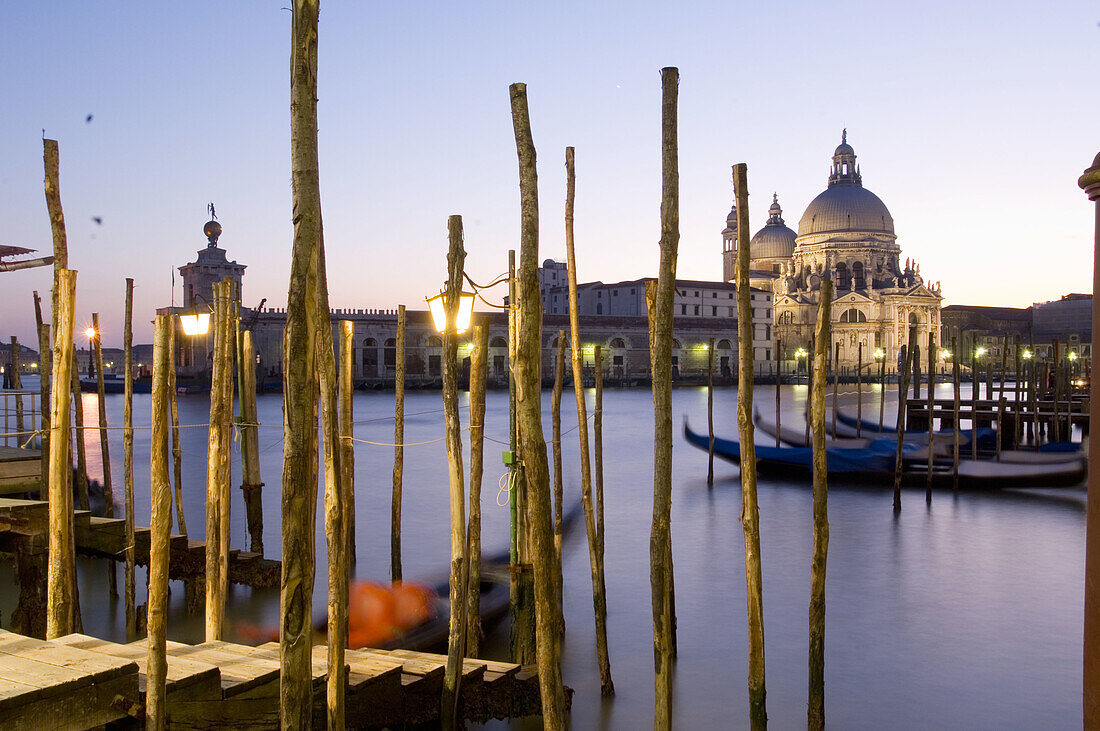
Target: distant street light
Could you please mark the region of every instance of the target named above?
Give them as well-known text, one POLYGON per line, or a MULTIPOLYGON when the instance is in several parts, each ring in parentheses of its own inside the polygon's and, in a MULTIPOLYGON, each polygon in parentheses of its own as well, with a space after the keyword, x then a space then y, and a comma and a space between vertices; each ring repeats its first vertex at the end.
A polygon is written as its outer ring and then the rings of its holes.
MULTIPOLYGON (((470 326, 475 294, 463 292, 459 296, 458 308, 456 313, 455 326, 455 334, 464 334, 470 326)), ((445 333, 446 325, 445 294, 441 293, 426 300, 428 304, 436 330, 441 333, 445 333)))

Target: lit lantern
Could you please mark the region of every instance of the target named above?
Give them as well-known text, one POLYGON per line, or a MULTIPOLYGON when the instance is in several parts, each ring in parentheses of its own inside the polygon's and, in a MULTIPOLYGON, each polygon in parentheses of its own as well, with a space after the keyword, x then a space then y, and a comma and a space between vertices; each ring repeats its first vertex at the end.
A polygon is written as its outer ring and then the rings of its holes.
MULTIPOLYGON (((459 296, 458 310, 456 314, 455 327, 456 334, 463 334, 468 330, 471 322, 475 294, 462 292, 459 296)), ((446 329, 445 294, 441 293, 427 300, 436 330, 442 334, 446 329)))
POLYGON ((200 313, 196 312, 185 314, 179 314, 181 326, 185 334, 189 336, 205 335, 209 331, 210 312, 200 313))

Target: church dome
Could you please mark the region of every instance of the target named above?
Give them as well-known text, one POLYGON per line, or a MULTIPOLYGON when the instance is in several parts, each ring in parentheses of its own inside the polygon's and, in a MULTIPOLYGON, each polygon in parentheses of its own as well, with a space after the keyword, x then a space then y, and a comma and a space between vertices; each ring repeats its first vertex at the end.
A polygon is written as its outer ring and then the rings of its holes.
POLYGON ((876 233, 894 235, 893 219, 885 204, 875 194, 863 187, 854 149, 846 142, 846 129, 842 135, 842 141, 835 151, 827 189, 816 197, 808 206, 799 223, 798 236, 845 232, 876 233))
POLYGON ((769 218, 765 226, 754 235, 750 242, 751 259, 790 258, 794 252, 796 233, 785 225, 782 215, 782 210, 777 201, 777 195, 773 194, 773 202, 769 209, 769 218))

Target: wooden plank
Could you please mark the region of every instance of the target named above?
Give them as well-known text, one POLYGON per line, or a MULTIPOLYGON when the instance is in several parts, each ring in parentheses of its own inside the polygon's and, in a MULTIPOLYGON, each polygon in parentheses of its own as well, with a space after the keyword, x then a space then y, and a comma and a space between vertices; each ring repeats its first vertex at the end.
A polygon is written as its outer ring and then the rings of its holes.
MULTIPOLYGON (((169 696, 186 693, 189 698, 221 698, 220 672, 216 665, 169 655, 168 660, 167 683, 166 690, 169 696)), ((146 647, 119 644, 80 634, 71 634, 53 641, 83 650, 135 661, 138 665, 140 690, 144 692, 146 669, 148 655, 146 647)))
MULTIPOLYGON (((506 674, 514 674, 520 669, 519 665, 508 663, 469 658, 465 658, 463 665, 463 672, 467 673, 480 668, 490 671, 506 674)), ((391 650, 371 650, 377 652, 400 658, 428 662, 446 663, 447 656, 439 654, 400 649, 391 650)))
POLYGON ((201 730, 230 729, 237 731, 277 730, 279 726, 279 718, 278 705, 268 698, 233 698, 214 703, 203 701, 175 701, 169 697, 166 711, 168 727, 175 730, 201 730))
MULTIPOLYGON (((277 695, 279 676, 279 662, 260 658, 247 657, 204 644, 196 645, 187 645, 169 641, 166 646, 169 657, 178 657, 218 666, 220 671, 223 698, 247 695, 258 697, 265 697, 272 693, 277 695)), ((144 639, 129 644, 142 647, 146 647, 144 639)))
POLYGON ((138 692, 138 677, 135 673, 80 687, 55 697, 41 698, 33 702, 0 713, 0 731, 54 731, 95 728, 128 718, 122 708, 134 707, 140 702, 138 692))

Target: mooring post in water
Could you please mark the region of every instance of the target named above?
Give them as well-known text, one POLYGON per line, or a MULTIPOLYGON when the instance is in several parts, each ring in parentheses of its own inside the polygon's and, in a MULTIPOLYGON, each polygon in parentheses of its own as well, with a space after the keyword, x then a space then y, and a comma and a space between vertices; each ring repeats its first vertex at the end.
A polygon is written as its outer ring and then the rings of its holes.
POLYGON ((174 499, 176 510, 177 526, 180 534, 186 536, 187 532, 185 515, 182 494, 182 450, 179 430, 176 369, 178 361, 176 343, 177 321, 174 317, 169 332, 169 351, 171 358, 171 366, 168 372, 169 406, 172 452, 174 499))
MULTIPOLYGON (((470 469, 468 547, 469 567, 468 590, 466 605, 466 655, 477 658, 481 652, 480 643, 483 633, 480 615, 481 550, 481 490, 484 467, 484 426, 486 405, 488 334, 488 323, 476 325, 473 329, 469 387, 470 417, 469 424, 471 445, 470 450, 470 469)), ((560 567, 559 563, 558 578, 560 588, 560 567)), ((559 333, 560 340, 563 333, 559 333)))
MULTIPOLYGON (((1084 696, 1084 728, 1100 728, 1100 463, 1094 458, 1089 461, 1085 558, 1084 664, 1083 680, 1084 696)), ((1086 170, 1077 182, 1095 205, 1094 256, 1093 292, 1100 292, 1100 248, 1100 154, 1096 155, 1090 168, 1086 170)), ((1094 432, 1090 429, 1088 437, 1091 455, 1100 455, 1100 430, 1094 432)), ((1100 419, 1100 399, 1090 399, 1090 421, 1100 419)), ((1100 299, 1094 297, 1092 303, 1092 322, 1100 322, 1100 299)), ((1090 352, 1097 353, 1099 339, 1094 328, 1090 352)))
MULTIPOLYGON (((123 426, 123 478, 125 525, 126 535, 124 588, 125 598, 126 630, 128 640, 136 639, 137 629, 135 602, 135 585, 133 461, 134 432, 133 427, 133 376, 132 331, 133 279, 128 277, 125 281, 125 301, 123 335, 124 357, 124 403, 123 426)), ((169 315, 165 320, 170 332, 173 317, 169 315)), ((157 316, 158 323, 162 317, 157 316)))
POLYGON ((519 452, 516 407, 516 385, 515 374, 516 334, 518 327, 517 315, 519 308, 517 300, 515 250, 508 250, 508 286, 509 290, 507 310, 507 351, 509 399, 509 450, 504 454, 508 472, 509 518, 509 615, 510 621, 509 658, 514 662, 530 663, 525 644, 520 641, 525 627, 521 627, 526 611, 520 601, 520 573, 522 569, 520 559, 519 500, 519 452))
POLYGON ((1018 334, 1014 336, 1014 390, 1013 409, 1014 413, 1013 436, 1013 449, 1019 449, 1021 437, 1021 429, 1022 423, 1021 418, 1022 396, 1020 338, 1018 334))
POLYGON ((241 470, 242 481, 241 488, 244 499, 247 525, 250 538, 250 551, 264 554, 263 540, 262 483, 260 473, 256 394, 256 368, 252 330, 244 330, 240 338, 240 382, 238 388, 240 402, 241 470))
POLYGON ((36 289, 33 294, 39 350, 40 403, 40 443, 41 459, 40 486, 41 494, 48 492, 49 471, 50 402, 52 359, 50 344, 50 326, 44 323, 41 308, 41 300, 36 289))
POLYGON ((556 351, 553 387, 551 397, 551 412, 554 506, 554 546, 556 561, 556 577, 557 599, 559 611, 563 611, 563 579, 561 565, 563 509, 562 505, 564 488, 562 473, 561 416, 561 401, 563 390, 564 372, 565 330, 557 330, 556 351))
POLYGON ((782 365, 783 361, 782 340, 777 338, 776 341, 777 365, 777 374, 775 397, 775 421, 776 425, 775 444, 777 448, 781 446, 780 433, 781 435, 781 407, 782 365))
MULTIPOLYGON (((833 283, 827 279, 821 282, 815 334, 815 349, 813 354, 814 386, 810 395, 812 430, 812 484, 813 524, 811 570, 811 596, 809 608, 808 709, 808 729, 822 731, 825 727, 825 594, 829 528, 827 513, 827 469, 825 419, 825 390, 830 332, 832 289, 833 283)), ((834 419, 835 415, 835 388, 834 384, 834 419)), ((838 372, 834 365, 834 378, 838 372)))
MULTIPOLYGON (((600 579, 600 591, 601 601, 599 612, 606 618, 606 587, 604 581, 604 552, 605 548, 604 497, 603 435, 603 386, 604 372, 602 348, 599 344, 594 347, 595 373, 593 432, 593 450, 597 560, 600 579)), ((608 696, 613 694, 613 685, 609 690, 608 696)))
POLYGON ((713 416, 713 371, 714 349, 715 338, 710 337, 708 341, 707 350, 707 386, 708 408, 708 471, 707 482, 708 486, 713 485, 714 475, 713 462, 714 464, 714 439, 713 416))
POLYGON ((861 438, 862 420, 862 356, 863 344, 861 340, 857 346, 857 361, 856 378, 857 400, 857 438, 861 438))
POLYGON ((592 490, 592 476, 587 411, 584 389, 583 354, 579 324, 579 310, 577 288, 577 272, 574 243, 575 167, 575 149, 567 146, 565 153, 566 177, 566 202, 565 235, 569 300, 572 372, 578 423, 582 501, 586 535, 589 551, 595 621, 597 658, 601 679, 601 694, 606 697, 614 694, 614 686, 611 674, 606 631, 606 600, 602 567, 599 557, 595 508, 592 490))
POLYGON ((533 566, 533 582, 537 659, 544 724, 548 728, 564 727, 567 722, 560 664, 559 639, 560 620, 555 600, 554 565, 549 468, 541 420, 541 342, 542 306, 538 278, 539 221, 535 147, 533 143, 525 83, 516 83, 509 87, 513 125, 518 161, 521 210, 519 288, 519 331, 517 339, 517 412, 526 485, 527 531, 533 566))
POLYGON ((831 427, 834 434, 836 433, 836 428, 838 405, 838 386, 840 373, 839 364, 839 357, 840 343, 836 342, 832 351, 833 358, 829 359, 830 352, 826 351, 827 362, 826 366, 827 370, 831 365, 833 380, 832 407, 831 411, 832 420, 831 427))
POLYGON ((972 460, 977 460, 978 430, 979 426, 978 411, 978 403, 980 387, 978 364, 978 348, 976 335, 972 335, 970 346, 972 383, 971 402, 971 433, 970 437, 971 455, 972 460))
POLYGON ((78 611, 76 594, 75 541, 73 519, 73 496, 71 488, 72 463, 69 448, 71 372, 73 365, 73 323, 77 272, 63 268, 57 274, 57 308, 54 319, 57 325, 54 341, 51 405, 50 470, 48 483, 45 489, 48 494, 49 542, 47 585, 47 639, 53 639, 76 631, 78 611))
POLYGON ((880 381, 879 426, 878 430, 880 434, 883 432, 884 424, 885 382, 886 384, 886 363, 885 352, 883 352, 880 361, 880 381))
POLYGON ((960 449, 960 397, 961 393, 959 353, 957 339, 952 337, 951 345, 952 359, 953 393, 954 430, 953 437, 953 466, 952 470, 953 484, 953 491, 957 492, 958 484, 960 449))
POLYGON ((149 579, 147 609, 148 644, 147 653, 146 712, 146 729, 167 729, 166 697, 167 659, 166 648, 169 563, 169 536, 172 522, 171 509, 172 498, 168 470, 168 428, 167 419, 168 397, 168 372, 172 367, 169 346, 169 332, 173 325, 170 315, 156 315, 155 325, 151 398, 150 491, 151 502, 149 564, 149 579))
POLYGON ((401 541, 403 469, 404 413, 404 401, 406 361, 406 305, 398 305, 398 315, 395 354, 395 400, 394 459, 392 477, 391 516, 391 581, 398 582, 402 580, 401 541))
MULTIPOLYGON (((104 369, 98 313, 92 313, 92 322, 94 353, 97 375, 97 392, 98 420, 102 466, 103 485, 106 517, 114 517, 114 504, 108 444, 104 373, 104 369)), ((114 574, 113 568, 111 572, 112 578, 114 574)), ((118 592, 112 592, 115 596, 118 592)))
POLYGON ((927 448, 926 503, 931 503, 932 496, 934 451, 934 438, 935 432, 934 427, 935 393, 934 384, 936 349, 934 333, 930 331, 928 337, 928 371, 927 418, 928 440, 927 448))
MULTIPOLYGON (((754 363, 753 327, 749 275, 750 266, 747 167, 743 162, 732 167, 737 207, 737 245, 738 359, 738 430, 742 453, 741 465, 742 501, 741 521, 743 528, 746 569, 746 592, 749 654, 748 679, 750 722, 754 730, 767 728, 761 560, 754 432, 752 414, 754 363)), ((824 353, 828 340, 823 338, 815 344, 824 353)), ((817 388, 824 389, 826 382, 821 379, 817 388)), ((824 354, 821 365, 824 371, 824 354)))
POLYGON ((228 560, 228 522, 229 515, 228 494, 231 406, 228 395, 231 381, 230 283, 226 280, 213 283, 214 309, 214 342, 210 394, 206 510, 205 593, 205 636, 207 642, 220 640, 224 631, 228 560))
POLYGON ((339 468, 340 472, 340 481, 344 494, 345 513, 344 517, 347 551, 349 562, 349 578, 356 564, 356 524, 354 472, 354 412, 353 402, 354 388, 354 321, 344 320, 341 324, 338 406, 339 412, 339 438, 338 447, 340 454, 339 468))
POLYGON ((907 400, 909 375, 912 369, 913 353, 915 349, 917 329, 911 326, 907 343, 902 346, 899 361, 899 398, 897 419, 896 423, 897 435, 893 507, 895 513, 901 511, 901 486, 903 467, 903 447, 907 413, 907 400))
POLYGON ((79 370, 74 347, 71 352, 73 361, 70 371, 70 390, 73 402, 73 414, 75 429, 76 475, 77 483, 76 490, 81 510, 90 510, 89 487, 89 480, 87 470, 86 443, 82 394, 79 378, 79 370))
POLYGON ((442 369, 444 416, 446 432, 446 447, 450 494, 450 538, 451 554, 449 588, 450 606, 458 609, 450 613, 447 659, 440 717, 444 729, 455 728, 462 659, 465 649, 463 644, 465 625, 463 614, 467 598, 466 583, 467 575, 465 497, 462 461, 461 428, 458 405, 457 378, 457 334, 456 327, 459 299, 462 287, 465 252, 463 245, 462 216, 452 215, 448 219, 449 250, 447 258, 448 277, 444 296, 445 324, 443 336, 442 369))
MULTIPOLYGON (((11 336, 10 341, 11 353, 9 361, 9 371, 11 375, 11 387, 17 391, 22 389, 21 378, 21 360, 19 356, 19 346, 17 336, 11 336)), ((22 443, 26 438, 24 434, 24 419, 22 395, 16 395, 15 400, 16 420, 15 425, 15 429, 19 434, 18 442, 22 443)))

